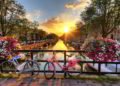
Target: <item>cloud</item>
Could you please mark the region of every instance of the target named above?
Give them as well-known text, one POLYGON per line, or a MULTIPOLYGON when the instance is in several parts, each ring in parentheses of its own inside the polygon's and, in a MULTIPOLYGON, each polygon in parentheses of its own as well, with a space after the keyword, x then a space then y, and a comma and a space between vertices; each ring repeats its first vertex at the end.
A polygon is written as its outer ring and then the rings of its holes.
POLYGON ((82 9, 83 7, 83 9, 90 4, 88 3, 92 1, 90 0, 76 0, 76 3, 71 3, 67 4, 66 3, 64 7, 66 8, 70 8, 74 10, 78 9, 82 9))
POLYGON ((70 13, 67 15, 72 15, 72 19, 73 17, 75 21, 76 19, 76 23, 78 21, 81 21, 81 16, 80 15, 85 9, 85 7, 89 6, 91 4, 91 0, 75 0, 75 2, 73 3, 69 3, 64 5, 65 8, 69 9, 70 13))
MULTIPOLYGON (((57 27, 56 26, 58 26, 61 27, 61 24, 63 24, 64 21, 63 20, 56 17, 56 18, 52 18, 52 19, 47 20, 46 22, 43 23, 42 26, 44 26, 45 28, 48 28, 50 32, 51 32, 50 30, 55 30, 57 27)), ((52 32, 53 32, 53 31, 52 32)))
POLYGON ((88 5, 87 3, 82 3, 78 4, 69 4, 65 5, 65 8, 69 8, 76 9, 83 7, 82 8, 88 5))
POLYGON ((67 27, 68 27, 70 31, 71 29, 75 28, 75 22, 71 20, 72 21, 68 20, 70 21, 64 19, 61 17, 56 17, 51 19, 50 19, 45 22, 41 24, 40 24, 39 28, 41 28, 42 30, 42 28, 49 33, 54 33, 58 35, 59 36, 63 35, 64 31, 64 28, 67 27))
POLYGON ((28 13, 28 14, 25 15, 25 16, 28 20, 32 21, 32 15, 28 13))
POLYGON ((59 17, 66 20, 67 21, 78 22, 76 21, 80 20, 80 11, 69 11, 71 12, 66 12, 62 13, 58 16, 61 16, 59 17))
POLYGON ((38 20, 39 20, 41 16, 43 13, 41 11, 37 10, 34 11, 30 13, 28 13, 24 16, 29 20, 31 21, 38 20))
POLYGON ((79 2, 91 2, 91 0, 76 0, 79 2))

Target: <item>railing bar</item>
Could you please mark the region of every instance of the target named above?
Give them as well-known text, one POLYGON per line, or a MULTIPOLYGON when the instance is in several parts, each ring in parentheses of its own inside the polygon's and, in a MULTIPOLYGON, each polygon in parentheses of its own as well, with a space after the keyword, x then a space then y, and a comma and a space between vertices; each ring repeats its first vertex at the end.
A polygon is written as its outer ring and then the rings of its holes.
MULTIPOLYGON (((97 63, 106 64, 104 63, 111 64, 120 64, 120 62, 100 62, 88 61, 80 61, 80 63, 97 63)), ((48 61, 40 60, 35 60, 33 61, 42 62, 46 62, 48 61)), ((64 62, 64 60, 58 60, 58 62, 64 62)), ((23 61, 24 63, 24 60, 21 60, 21 63, 23 61)), ((5 60, 0 60, 0 61, 4 61, 5 60)), ((67 59, 66 62, 68 62, 67 59)), ((30 60, 25 60, 28 61, 30 60)))
MULTIPOLYGON (((66 51, 64 51, 64 67, 66 67, 66 62, 67 64, 66 59, 66 51)), ((66 78, 66 71, 64 71, 64 78, 66 78)))
POLYGON ((116 65, 116 73, 117 71, 117 63, 116 65))

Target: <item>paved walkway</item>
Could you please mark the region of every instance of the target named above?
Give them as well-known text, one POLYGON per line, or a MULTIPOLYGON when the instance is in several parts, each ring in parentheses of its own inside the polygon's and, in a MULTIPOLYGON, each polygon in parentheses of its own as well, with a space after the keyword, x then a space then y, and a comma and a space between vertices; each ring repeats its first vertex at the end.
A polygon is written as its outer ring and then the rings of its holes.
POLYGON ((12 79, 8 78, 1 78, 0 81, 0 86, 120 86, 120 82, 113 82, 115 83, 109 82, 98 82, 94 80, 82 80, 68 79, 55 79, 49 80, 37 78, 39 79, 37 79, 29 77, 28 78, 24 78, 20 79, 21 78, 14 79, 10 78, 12 79))

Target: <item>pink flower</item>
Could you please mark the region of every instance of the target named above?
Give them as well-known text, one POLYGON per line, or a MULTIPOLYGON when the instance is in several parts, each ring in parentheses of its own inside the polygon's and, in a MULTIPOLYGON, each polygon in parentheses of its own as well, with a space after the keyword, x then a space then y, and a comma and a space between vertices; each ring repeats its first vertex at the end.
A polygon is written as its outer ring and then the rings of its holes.
POLYGON ((108 39, 108 42, 115 42, 111 39, 108 39))

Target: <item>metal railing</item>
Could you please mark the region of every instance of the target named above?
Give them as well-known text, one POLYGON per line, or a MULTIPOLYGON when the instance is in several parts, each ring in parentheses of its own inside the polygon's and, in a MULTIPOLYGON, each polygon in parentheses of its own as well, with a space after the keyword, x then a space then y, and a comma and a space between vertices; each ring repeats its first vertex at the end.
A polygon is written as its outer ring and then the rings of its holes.
MULTIPOLYGON (((82 64, 82 69, 81 74, 95 74, 99 75, 104 74, 120 74, 120 71, 118 71, 118 65, 120 65, 120 62, 103 62, 89 61, 80 61, 80 63, 85 64, 91 64, 94 68, 95 63, 96 64, 98 65, 98 69, 95 71, 85 71, 83 70, 83 66, 82 64), (116 71, 109 72, 105 71, 107 72, 103 71, 102 70, 102 64, 105 64, 107 68, 108 63, 109 64, 113 64, 116 65, 115 70, 116 71)), ((85 53, 88 51, 76 50, 78 51, 73 51, 59 50, 12 50, 15 52, 30 52, 31 60, 33 60, 33 55, 40 52, 62 52, 64 55, 64 60, 59 60, 59 62, 64 63, 64 66, 66 66, 67 62, 68 62, 66 58, 67 53, 70 52, 77 53, 75 52, 80 53, 85 53)), ((65 70, 63 71, 56 71, 56 73, 64 73, 64 77, 66 77, 66 71, 65 70)), ((38 62, 45 62, 47 61, 41 60, 35 60, 38 62)), ((79 71, 74 72, 76 71, 68 71, 74 73, 78 73, 79 71)), ((44 70, 39 70, 36 72, 44 72, 44 70)), ((3 70, 2 72, 4 72, 3 70)), ((35 72, 34 70, 33 72, 35 72)))

